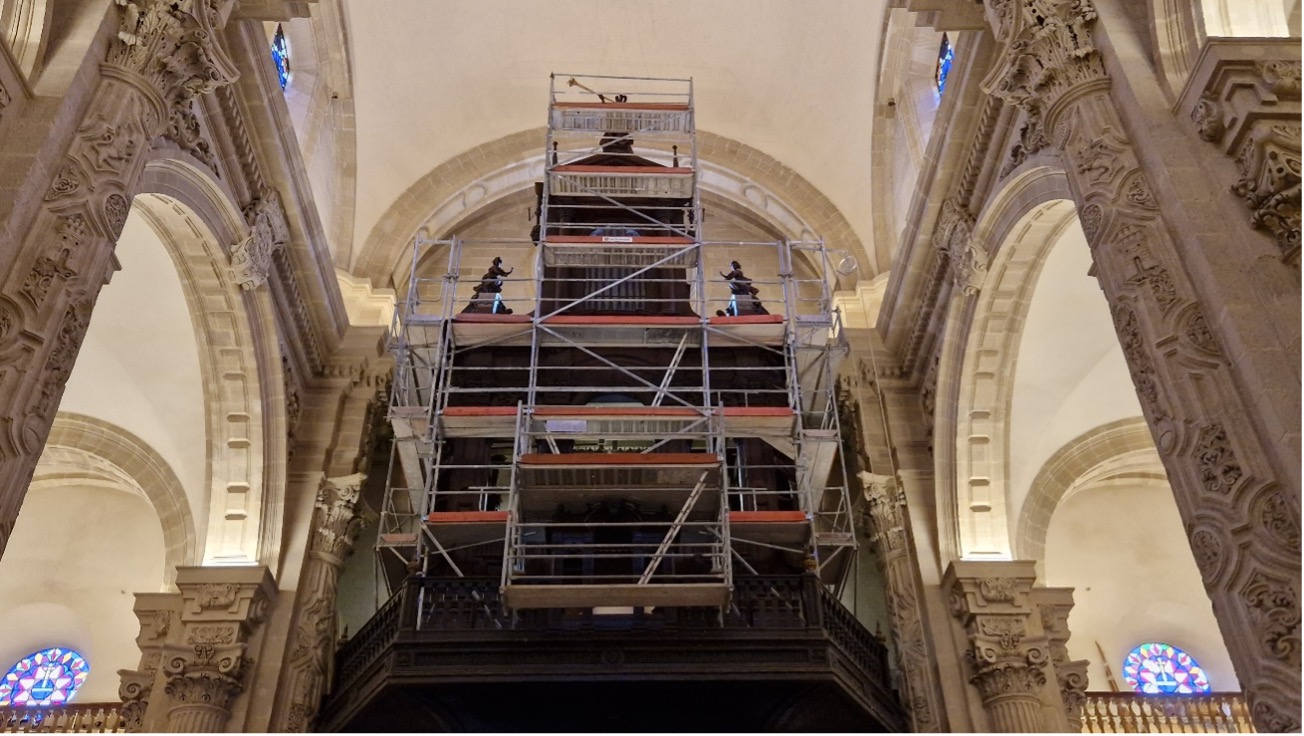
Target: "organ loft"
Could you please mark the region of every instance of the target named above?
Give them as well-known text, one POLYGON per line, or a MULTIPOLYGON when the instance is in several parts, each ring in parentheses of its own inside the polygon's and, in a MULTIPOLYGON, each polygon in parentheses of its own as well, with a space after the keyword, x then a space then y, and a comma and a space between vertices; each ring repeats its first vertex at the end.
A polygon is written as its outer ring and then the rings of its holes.
POLYGON ((537 223, 527 239, 415 241, 412 272, 393 343, 396 371, 389 418, 395 437, 376 545, 380 573, 394 598, 344 646, 323 726, 426 730, 437 724, 491 731, 527 729, 538 717, 563 730, 832 728, 895 731, 903 716, 891 698, 885 646, 841 602, 856 548, 835 380, 848 348, 830 298, 832 255, 821 241, 715 242, 703 238, 692 80, 553 75, 551 81, 544 177, 535 185, 537 223), (378 663, 366 656, 378 637, 395 637, 394 654, 378 663))

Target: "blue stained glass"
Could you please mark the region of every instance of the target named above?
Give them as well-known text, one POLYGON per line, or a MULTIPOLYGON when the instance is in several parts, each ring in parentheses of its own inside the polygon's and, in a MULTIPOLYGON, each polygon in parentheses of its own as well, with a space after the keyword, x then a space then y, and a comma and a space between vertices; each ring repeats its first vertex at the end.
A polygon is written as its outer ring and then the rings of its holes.
POLYGON ((289 49, 282 26, 278 23, 271 45, 271 54, 276 66, 280 87, 284 90, 288 84, 291 70, 289 49))
POLYGON ((954 50, 949 40, 948 34, 943 33, 939 51, 938 60, 935 73, 936 75, 936 85, 939 96, 944 90, 945 84, 953 63, 954 57, 954 50))
POLYGON ((17 662, 0 680, 0 706, 21 706, 42 707, 65 704, 70 700, 89 674, 89 666, 80 654, 70 649, 55 647, 32 653, 17 662))
POLYGON ((1190 694, 1211 692, 1211 688, 1206 674, 1193 657, 1180 649, 1164 643, 1148 642, 1137 646, 1128 654, 1123 666, 1124 679, 1134 690, 1146 694, 1190 694))

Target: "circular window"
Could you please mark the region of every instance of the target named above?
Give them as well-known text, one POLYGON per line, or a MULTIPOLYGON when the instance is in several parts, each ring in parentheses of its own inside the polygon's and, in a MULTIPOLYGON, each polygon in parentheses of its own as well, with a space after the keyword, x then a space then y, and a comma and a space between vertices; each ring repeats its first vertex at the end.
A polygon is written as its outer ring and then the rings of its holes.
POLYGON ((1181 694, 1208 693, 1211 689, 1206 674, 1193 657, 1180 649, 1164 643, 1152 642, 1139 645, 1128 654, 1123 665, 1124 678, 1130 687, 1139 692, 1147 694, 1181 694))
POLYGON ((0 706, 26 706, 41 707, 68 703, 89 674, 89 666, 80 654, 70 649, 54 647, 33 653, 18 661, 0 680, 0 706))

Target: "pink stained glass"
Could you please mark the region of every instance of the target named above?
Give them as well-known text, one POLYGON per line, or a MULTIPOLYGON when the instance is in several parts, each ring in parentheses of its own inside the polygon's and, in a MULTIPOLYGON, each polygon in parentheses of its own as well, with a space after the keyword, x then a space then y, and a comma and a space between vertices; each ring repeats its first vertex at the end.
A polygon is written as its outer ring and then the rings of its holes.
POLYGON ((55 647, 32 653, 17 662, 0 680, 0 706, 19 706, 44 707, 68 703, 89 674, 89 665, 80 654, 70 649, 55 647))
POLYGON ((1208 693, 1211 689, 1207 676, 1195 659, 1182 650, 1165 643, 1150 642, 1139 645, 1129 653, 1123 664, 1124 679, 1134 690, 1146 694, 1185 694, 1208 693))

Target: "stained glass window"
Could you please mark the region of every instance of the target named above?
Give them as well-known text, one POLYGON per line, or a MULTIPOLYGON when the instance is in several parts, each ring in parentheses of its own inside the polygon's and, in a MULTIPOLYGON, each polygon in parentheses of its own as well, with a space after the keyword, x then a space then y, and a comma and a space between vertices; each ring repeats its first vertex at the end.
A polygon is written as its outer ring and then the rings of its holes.
POLYGON ((47 706, 64 704, 70 700, 89 674, 89 666, 80 654, 70 649, 55 647, 32 653, 17 662, 0 681, 0 706, 47 706))
POLYGON ((947 78, 951 69, 954 58, 954 50, 947 34, 943 33, 941 43, 939 49, 938 59, 935 72, 937 90, 940 95, 944 90, 947 78))
POLYGON ((289 49, 282 26, 278 24, 271 43, 271 54, 276 66, 280 87, 284 90, 288 84, 291 70, 289 49))
POLYGON ((1139 645, 1128 654, 1123 666, 1124 680, 1136 691, 1147 694, 1178 694, 1209 693, 1211 688, 1206 674, 1193 657, 1182 650, 1165 643, 1150 642, 1139 645))

